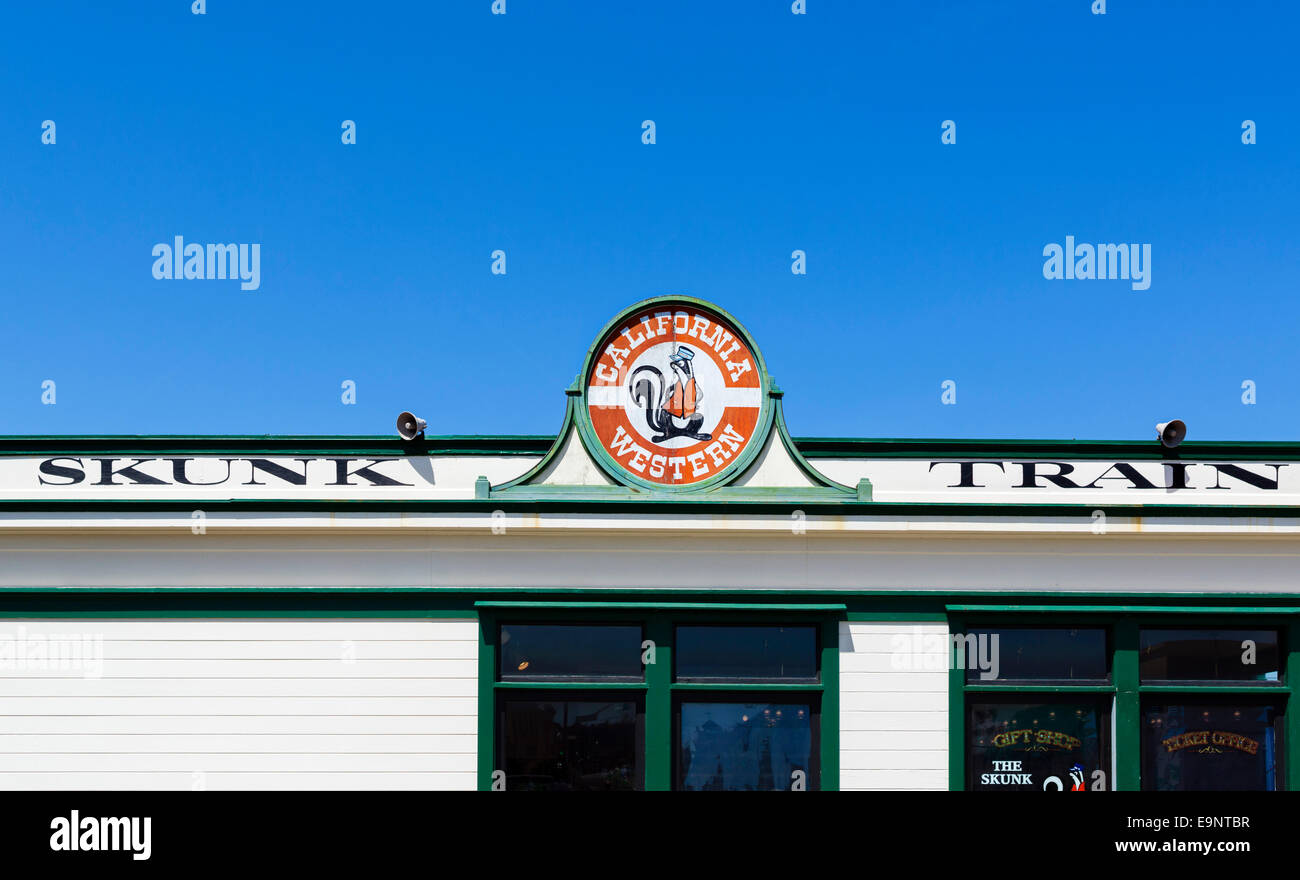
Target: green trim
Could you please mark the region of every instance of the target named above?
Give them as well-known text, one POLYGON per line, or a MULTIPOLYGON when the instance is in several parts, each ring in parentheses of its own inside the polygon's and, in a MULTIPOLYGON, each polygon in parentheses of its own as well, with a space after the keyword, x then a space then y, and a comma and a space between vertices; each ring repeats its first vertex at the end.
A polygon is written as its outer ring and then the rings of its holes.
POLYGON ((645 667, 648 690, 645 700, 645 790, 650 791, 671 791, 673 787, 673 774, 675 733, 673 712, 674 620, 666 613, 651 613, 645 618, 644 637, 655 644, 655 663, 645 667))
MULTIPOLYGON (((475 496, 478 500, 538 502, 574 501, 579 503, 621 501, 639 504, 650 500, 679 502, 683 491, 699 489, 702 484, 674 489, 667 493, 617 482, 612 485, 543 485, 535 482, 550 468, 571 436, 610 479, 619 480, 590 450, 589 443, 595 442, 594 432, 589 436, 574 427, 581 424, 577 402, 582 392, 576 385, 568 388, 564 422, 554 444, 541 460, 521 476, 495 487, 489 486, 485 477, 478 477, 475 496)), ((717 486, 707 492, 706 498, 687 502, 695 505, 704 500, 732 505, 743 502, 794 504, 804 502, 835 502, 846 499, 870 501, 870 483, 864 479, 866 495, 863 499, 858 489, 839 484, 821 475, 799 455, 785 429, 778 392, 774 407, 774 424, 784 446, 798 466, 815 485, 811 487, 775 487, 717 486)), ((772 440, 772 430, 766 439, 756 445, 759 450, 772 440)), ((744 470, 734 472, 734 476, 742 475, 744 470)))
POLYGON ((715 490, 698 499, 646 495, 610 497, 609 491, 585 492, 579 495, 566 486, 568 497, 506 497, 406 500, 356 499, 207 499, 173 500, 66 499, 54 500, 0 499, 0 512, 21 511, 50 512, 192 512, 197 509, 208 511, 334 513, 386 511, 417 513, 481 513, 487 516, 494 510, 535 513, 667 513, 789 516, 796 508, 808 513, 879 518, 896 516, 956 518, 960 516, 1090 518, 1095 511, 1103 511, 1107 516, 1143 518, 1190 517, 1300 518, 1300 505, 1080 504, 1034 503, 881 502, 859 501, 856 489, 836 500, 799 495, 787 489, 773 489, 771 500, 755 500, 755 489, 728 498, 726 489, 715 490))
POLYGON ((826 689, 824 682, 774 682, 752 681, 734 681, 732 682, 673 682, 672 687, 673 691, 690 692, 734 692, 757 691, 801 692, 820 692, 826 689))
POLYGON ((617 609, 665 611, 754 611, 787 613, 800 612, 832 613, 847 611, 844 604, 780 604, 746 603, 653 602, 584 601, 570 602, 518 601, 475 601, 475 607, 502 609, 557 610, 617 609))
POLYGON ((820 786, 822 791, 840 791, 840 696, 841 688, 839 631, 841 619, 840 615, 829 615, 822 621, 820 674, 824 687, 821 695, 820 752, 820 786))
POLYGON ((531 690, 554 691, 646 691, 648 687, 646 682, 601 681, 597 680, 577 681, 510 681, 501 680, 493 682, 496 691, 504 690, 525 691, 531 690))
POLYGON ((1300 613, 1300 607, 1252 607, 1230 606, 1145 606, 1110 605, 953 605, 949 609, 965 613, 999 613, 1004 612, 1027 613, 1087 613, 1154 614, 1241 614, 1268 615, 1300 613))
POLYGON ((1141 763, 1141 719, 1139 661, 1140 643, 1138 622, 1133 618, 1125 616, 1115 621, 1111 634, 1113 648, 1112 661, 1112 677, 1116 687, 1115 701, 1112 709, 1113 727, 1112 748, 1114 775, 1110 789, 1120 791, 1136 791, 1141 789, 1140 773, 1141 763))
MULTIPOLYGON (((1284 735, 1283 752, 1285 764, 1284 770, 1287 791, 1300 790, 1300 711, 1293 711, 1292 705, 1288 702, 1284 719, 1284 735)), ((1290 686, 1300 686, 1300 621, 1293 617, 1281 635, 1283 642, 1282 647, 1285 651, 1285 665, 1283 671, 1283 680, 1290 686)))
POLYGON ((846 622, 946 622, 948 618, 946 613, 942 611, 887 611, 859 610, 857 611, 848 611, 845 616, 846 622))
POLYGON ((1139 685, 1139 693, 1143 695, 1176 694, 1231 694, 1236 695, 1275 694, 1288 695, 1293 691, 1290 687, 1279 682, 1266 682, 1242 681, 1238 683, 1209 685, 1191 684, 1185 685, 1161 684, 1139 685))
POLYGON ((783 447, 806 478, 815 483, 817 495, 824 495, 827 489, 835 490, 853 497, 856 501, 863 503, 871 501, 871 482, 864 477, 857 486, 849 486, 830 479, 813 467, 802 454, 790 436, 784 416, 783 407, 783 395, 778 391, 774 391, 772 395, 774 399, 774 429, 783 447))
MULTIPOLYGON (((261 454, 265 455, 328 454, 353 455, 544 455, 558 438, 544 434, 508 435, 432 435, 409 443, 391 435, 0 435, 0 456, 44 456, 53 454, 114 455, 261 454)), ((1300 441, 1190 441, 1170 451, 1151 441, 1088 441, 1036 439, 884 438, 824 438, 796 437, 791 440, 805 459, 1053 459, 1235 461, 1300 460, 1300 441)))
POLYGON ((477 695, 477 743, 478 791, 491 791, 496 759, 495 729, 496 721, 496 705, 494 684, 496 679, 498 627, 496 617, 487 609, 479 612, 479 637, 477 695))
POLYGON ((780 392, 770 378, 761 352, 753 338, 742 324, 726 311, 714 304, 698 298, 682 295, 668 295, 648 298, 623 309, 601 329, 585 356, 582 369, 576 381, 580 399, 575 419, 579 434, 589 454, 601 469, 617 483, 664 495, 677 495, 705 490, 731 480, 745 471, 765 444, 772 424, 774 409, 772 398, 779 398, 780 392), (746 345, 755 362, 761 405, 760 413, 752 436, 741 453, 711 476, 699 482, 684 486, 666 485, 639 478, 621 465, 599 441, 591 424, 588 400, 589 381, 595 359, 599 356, 601 347, 619 326, 635 313, 658 306, 685 305, 699 309, 724 320, 746 345))
MULTIPOLYGON (((495 488, 489 486, 483 498, 490 498, 493 493, 514 492, 528 486, 550 467, 561 451, 572 431, 576 417, 576 406, 575 401, 579 392, 572 386, 566 390, 565 413, 560 431, 553 439, 541 460, 522 475, 495 488)), ((486 478, 478 478, 486 483, 486 478)), ((600 487, 588 487, 595 490, 600 487)))
POLYGON ((1032 439, 1016 440, 981 439, 915 439, 793 438, 803 454, 810 459, 960 459, 1005 460, 1012 459, 1125 460, 1254 461, 1273 459, 1300 460, 1300 441, 1206 441, 1185 443, 1174 449, 1165 449, 1154 436, 1150 441, 1093 441, 1032 439))
POLYGON ((1052 694, 1068 694, 1072 693, 1093 694, 1108 694, 1116 691, 1113 684, 1064 685, 1006 684, 981 684, 973 682, 965 682, 964 688, 967 693, 990 693, 997 694, 1001 693, 1052 694))
POLYGON ((966 621, 957 613, 950 613, 946 638, 949 669, 948 676, 948 762, 950 791, 966 791, 966 736, 967 718, 965 688, 965 668, 959 668, 953 661, 952 634, 967 632, 966 621))
POLYGON ((1071 622, 1108 626, 1112 685, 983 684, 965 681, 965 670, 949 667, 949 789, 965 790, 967 701, 982 695, 1113 695, 1111 749, 1113 776, 1107 788, 1120 791, 1141 790, 1142 733, 1141 714, 1143 699, 1164 695, 1188 697, 1229 695, 1250 699, 1272 700, 1283 707, 1283 722, 1286 726, 1284 779, 1281 786, 1294 790, 1300 780, 1296 762, 1300 760, 1300 721, 1288 707, 1293 682, 1300 681, 1300 623, 1295 616, 1281 617, 1297 610, 1284 607, 1183 607, 1088 605, 1031 606, 1027 605, 949 605, 949 634, 968 632, 971 627, 1060 625, 1063 621, 1052 612, 1075 612, 1071 622), (1247 615, 1261 619, 1260 624, 1283 628, 1284 682, 1228 682, 1209 684, 1140 684, 1140 630, 1141 626, 1190 624, 1180 613, 1232 613, 1231 625, 1243 625, 1247 615), (997 622, 988 622, 982 615, 997 614, 997 622))
POLYGON ((479 790, 489 790, 495 754, 496 714, 499 694, 523 691, 612 691, 642 694, 644 709, 644 788, 648 791, 672 791, 675 742, 675 703, 684 695, 806 694, 820 706, 817 788, 828 791, 839 790, 839 627, 844 605, 779 605, 704 603, 553 603, 476 601, 480 613, 479 712, 479 790), (675 682, 673 675, 674 627, 682 622, 701 623, 699 618, 674 612, 710 611, 709 620, 722 624, 768 623, 774 612, 786 614, 813 610, 820 614, 820 680, 815 682, 675 682), (644 638, 655 644, 654 662, 646 664, 643 682, 518 682, 497 680, 495 644, 501 622, 510 620, 561 620, 567 623, 641 622, 644 638))

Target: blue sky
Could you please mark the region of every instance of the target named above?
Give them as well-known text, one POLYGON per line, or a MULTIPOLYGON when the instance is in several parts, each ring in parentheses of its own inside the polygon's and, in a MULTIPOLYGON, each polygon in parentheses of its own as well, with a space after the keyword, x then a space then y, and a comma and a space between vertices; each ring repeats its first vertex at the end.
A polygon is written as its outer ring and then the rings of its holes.
POLYGON ((940 3, 807 0, 807 15, 792 16, 788 0, 612 2, 507 1, 507 15, 492 16, 489 0, 377 4, 208 1, 206 16, 191 15, 189 0, 110 4, 49 2, 8 8, 0 35, 0 296, 0 433, 387 434, 402 408, 426 416, 430 433, 552 433, 560 425, 567 386, 600 328, 620 308, 655 294, 686 293, 720 303, 750 329, 782 389, 791 432, 806 436, 1148 439, 1162 419, 1184 418, 1194 439, 1300 439, 1297 263, 1300 258, 1300 78, 1293 52, 1300 12, 1291 2, 1108 2, 1106 15, 1091 15, 1090 0, 940 3), (237 281, 155 281, 151 248, 179 234, 189 242, 261 243, 261 289, 241 292, 237 281), (1042 248, 1066 239, 1151 244, 1153 283, 1044 279, 1042 248), (792 250, 807 251, 807 275, 790 273, 792 250), (942 120, 957 122, 957 144, 940 144, 942 120), (342 120, 356 120, 357 144, 340 143, 342 120), (1241 144, 1242 120, 1256 121, 1258 144, 1241 144), (507 275, 489 272, 494 249, 507 252, 507 275), (957 405, 941 404, 941 382, 957 382, 957 405), (341 382, 356 382, 357 404, 341 403, 341 382), (640 142, 644 119, 656 121, 656 144, 640 142), (1242 381, 1256 382, 1257 404, 1242 404, 1242 381), (56 381, 56 405, 41 404, 45 379, 56 381), (57 123, 55 145, 40 143, 45 119, 57 123))

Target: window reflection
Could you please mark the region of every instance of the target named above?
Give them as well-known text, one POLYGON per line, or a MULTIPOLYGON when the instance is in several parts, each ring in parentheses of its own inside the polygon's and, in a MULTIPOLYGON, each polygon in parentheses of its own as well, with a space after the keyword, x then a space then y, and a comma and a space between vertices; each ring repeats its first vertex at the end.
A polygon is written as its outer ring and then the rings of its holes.
POLYGON ((676 627, 676 676, 681 681, 757 680, 762 681, 817 681, 817 628, 810 626, 723 626, 689 625, 676 627))
POLYGON ((641 661, 641 626, 620 626, 507 624, 500 627, 501 681, 558 679, 591 680, 640 680, 644 677, 641 661))
POLYGON ((640 749, 637 741, 637 703, 629 701, 542 700, 507 700, 503 707, 502 749, 507 790, 627 790, 641 787, 637 764, 640 749))
POLYGON ((1142 630, 1140 646, 1140 677, 1144 681, 1277 681, 1279 667, 1278 634, 1276 630, 1161 630, 1142 630))
POLYGON ((804 703, 682 702, 680 710, 680 751, 679 784, 684 790, 792 790, 796 781, 796 771, 800 771, 807 787, 813 788, 812 757, 812 705, 804 703))
POLYGON ((981 670, 973 660, 982 655, 995 657, 998 681, 1109 681, 1106 630, 1101 628, 1025 628, 1009 627, 999 629, 974 629, 970 633, 974 638, 960 647, 966 652, 965 663, 967 681, 989 683, 981 678, 981 670))
POLYGON ((1101 705, 1094 701, 1082 702, 1020 703, 1003 702, 973 703, 969 706, 967 769, 969 790, 1080 791, 1109 788, 1104 781, 1109 775, 1105 738, 1108 719, 1101 705))
POLYGON ((1278 712, 1272 705, 1214 704, 1151 704, 1144 707, 1142 784, 1145 790, 1204 791, 1273 790, 1278 789, 1280 744, 1278 712))

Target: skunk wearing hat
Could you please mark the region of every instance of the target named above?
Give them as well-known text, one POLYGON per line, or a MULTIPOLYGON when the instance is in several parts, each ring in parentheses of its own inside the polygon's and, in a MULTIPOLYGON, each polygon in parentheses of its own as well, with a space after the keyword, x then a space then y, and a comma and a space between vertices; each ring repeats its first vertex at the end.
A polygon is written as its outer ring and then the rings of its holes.
POLYGON ((695 355, 693 350, 685 346, 679 346, 676 352, 669 356, 669 365, 677 380, 668 388, 660 369, 645 364, 633 371, 629 384, 633 401, 645 409, 646 419, 650 427, 658 432, 650 441, 660 443, 675 437, 686 436, 698 440, 711 440, 711 434, 699 432, 705 418, 697 410, 697 404, 703 397, 694 377, 691 363, 695 355))

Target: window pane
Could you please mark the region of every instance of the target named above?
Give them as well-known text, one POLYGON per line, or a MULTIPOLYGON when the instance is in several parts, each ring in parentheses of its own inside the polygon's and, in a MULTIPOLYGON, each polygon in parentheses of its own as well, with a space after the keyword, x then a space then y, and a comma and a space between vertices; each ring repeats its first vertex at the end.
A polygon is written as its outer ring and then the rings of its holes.
POLYGON ((588 680, 640 680, 644 677, 641 661, 641 628, 635 625, 619 626, 509 624, 500 626, 501 680, 522 680, 562 678, 588 680))
POLYGON ((1102 701, 1072 702, 1005 703, 972 703, 969 708, 967 767, 967 786, 968 790, 1091 791, 1099 783, 1104 791, 1110 789, 1107 742, 1109 727, 1108 715, 1102 701), (1099 769, 1105 775, 1098 777, 1094 775, 1099 769))
POLYGON ((1206 791, 1277 790, 1280 776, 1280 715, 1272 705, 1238 704, 1153 704, 1144 706, 1142 783, 1145 790, 1206 791))
POLYGON ((1143 681, 1278 681, 1278 632, 1274 630, 1212 630, 1163 629, 1142 631, 1140 637, 1140 676, 1143 681))
POLYGON ((507 790, 628 790, 641 787, 638 765, 637 704, 631 701, 553 700, 511 700, 503 703, 501 743, 507 790))
POLYGON ((1011 681, 1108 681, 1106 630, 1101 628, 1003 628, 971 630, 960 644, 954 641, 954 649, 962 652, 967 681, 976 682, 1011 681))
POLYGON ((796 771, 801 771, 807 788, 815 787, 811 768, 812 750, 812 707, 810 703, 682 702, 680 709, 680 733, 679 786, 685 790, 793 790, 796 771))
POLYGON ((679 681, 722 680, 817 681, 817 634, 815 626, 715 626, 691 625, 676 627, 676 674, 679 681))

